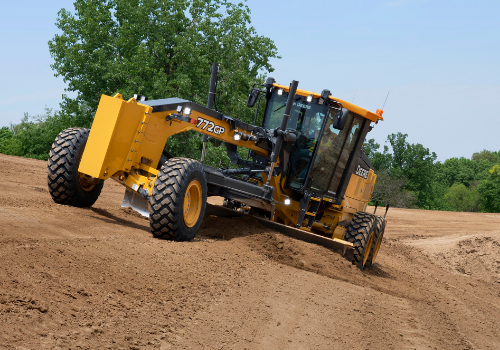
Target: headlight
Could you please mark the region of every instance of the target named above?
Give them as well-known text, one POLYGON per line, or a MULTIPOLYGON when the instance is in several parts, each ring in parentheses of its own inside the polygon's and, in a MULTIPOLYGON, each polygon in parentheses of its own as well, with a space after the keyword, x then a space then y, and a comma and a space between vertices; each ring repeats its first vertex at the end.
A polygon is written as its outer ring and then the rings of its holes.
POLYGON ((312 102, 313 96, 314 95, 308 95, 306 99, 307 102, 312 102))
POLYGON ((285 198, 284 203, 286 205, 290 205, 291 204, 291 200, 289 198, 285 198))
POLYGON ((280 95, 280 97, 283 93, 283 89, 278 89, 278 95, 280 95))
POLYGON ((192 110, 188 107, 187 106, 184 110, 184 114, 187 116, 190 115, 191 111, 192 110))
POLYGON ((241 140, 241 134, 239 132, 235 132, 233 136, 235 141, 237 141, 241 140))

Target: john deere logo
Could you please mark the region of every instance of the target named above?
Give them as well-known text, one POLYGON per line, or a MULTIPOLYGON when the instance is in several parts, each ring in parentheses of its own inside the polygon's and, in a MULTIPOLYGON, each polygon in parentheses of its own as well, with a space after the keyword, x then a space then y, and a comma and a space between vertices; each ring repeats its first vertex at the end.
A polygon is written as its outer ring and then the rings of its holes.
POLYGON ((368 170, 367 170, 363 168, 359 165, 358 166, 356 170, 355 174, 366 179, 368 174, 368 170))
POLYGON ((310 105, 306 105, 298 102, 294 102, 293 105, 296 106, 300 108, 307 109, 311 109, 311 106, 310 105))

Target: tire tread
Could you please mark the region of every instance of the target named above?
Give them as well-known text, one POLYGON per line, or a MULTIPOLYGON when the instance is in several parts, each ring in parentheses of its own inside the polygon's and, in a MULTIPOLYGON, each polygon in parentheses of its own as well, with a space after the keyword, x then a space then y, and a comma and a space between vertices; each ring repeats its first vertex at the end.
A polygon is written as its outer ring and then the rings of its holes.
MULTIPOLYGON (((180 241, 184 241, 192 239, 184 234, 184 227, 178 223, 179 210, 182 212, 183 191, 185 191, 185 186, 191 173, 198 171, 203 174, 204 184, 202 184, 205 199, 206 193, 206 181, 204 177, 204 171, 201 164, 189 158, 171 158, 162 166, 155 182, 152 195, 150 198, 150 225, 152 234, 158 238, 180 241)), ((205 202, 203 204, 200 216, 204 215, 205 202)))
POLYGON ((97 199, 101 191, 103 185, 103 181, 93 190, 91 195, 82 196, 78 189, 79 184, 78 175, 78 167, 81 154, 88 138, 89 134, 89 129, 83 128, 71 128, 62 131, 56 138, 49 153, 47 165, 47 177, 49 192, 56 203, 81 207, 89 207, 93 205, 97 199))
POLYGON ((353 259, 353 264, 357 265, 362 271, 364 267, 363 264, 363 259, 365 246, 376 222, 375 215, 361 211, 357 211, 346 231, 345 238, 346 241, 353 243, 354 252, 353 259))

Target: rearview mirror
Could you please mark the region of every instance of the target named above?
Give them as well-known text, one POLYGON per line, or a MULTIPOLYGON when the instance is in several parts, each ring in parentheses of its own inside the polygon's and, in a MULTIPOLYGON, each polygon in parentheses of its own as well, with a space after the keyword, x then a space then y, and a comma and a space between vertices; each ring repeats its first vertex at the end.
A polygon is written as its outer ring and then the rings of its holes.
POLYGON ((340 108, 335 115, 334 120, 332 124, 332 127, 336 129, 341 130, 343 129, 347 119, 348 118, 349 110, 344 108, 340 108))
POLYGON ((247 107, 251 107, 250 108, 254 106, 259 94, 262 91, 259 89, 256 88, 252 89, 250 94, 249 94, 247 103, 247 107))

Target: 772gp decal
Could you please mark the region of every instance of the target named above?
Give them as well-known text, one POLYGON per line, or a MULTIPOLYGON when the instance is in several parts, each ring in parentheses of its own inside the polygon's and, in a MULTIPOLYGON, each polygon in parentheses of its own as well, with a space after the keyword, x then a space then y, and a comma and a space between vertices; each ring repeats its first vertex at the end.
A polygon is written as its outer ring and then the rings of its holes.
POLYGON ((215 123, 213 122, 199 117, 198 120, 196 127, 206 130, 213 133, 217 135, 221 135, 225 132, 225 128, 221 126, 215 125, 215 123))

